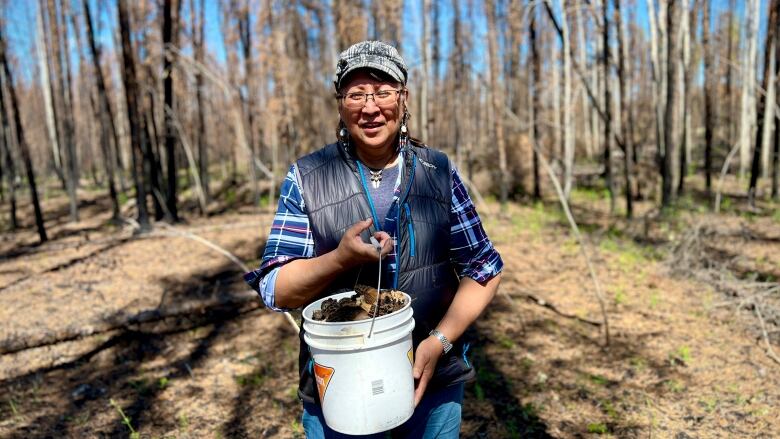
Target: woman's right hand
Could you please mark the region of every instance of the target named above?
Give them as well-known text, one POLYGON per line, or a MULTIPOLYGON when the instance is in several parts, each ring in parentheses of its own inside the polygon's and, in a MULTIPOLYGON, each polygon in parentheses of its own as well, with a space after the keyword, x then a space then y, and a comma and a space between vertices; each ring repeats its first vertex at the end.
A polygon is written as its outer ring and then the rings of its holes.
MULTIPOLYGON (((344 267, 349 267, 364 263, 378 260, 378 255, 375 247, 371 244, 364 242, 361 236, 362 232, 370 227, 373 221, 370 217, 367 219, 356 223, 346 230, 336 250, 339 259, 344 267)), ((386 255, 392 250, 392 240, 389 234, 381 230, 373 235, 380 244, 382 257, 386 255)))

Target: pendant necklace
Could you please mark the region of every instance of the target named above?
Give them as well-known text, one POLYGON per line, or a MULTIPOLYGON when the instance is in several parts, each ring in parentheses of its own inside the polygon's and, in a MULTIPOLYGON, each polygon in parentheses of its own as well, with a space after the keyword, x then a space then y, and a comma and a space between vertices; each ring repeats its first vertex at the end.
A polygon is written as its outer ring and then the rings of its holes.
POLYGON ((382 179, 382 175, 383 169, 377 170, 379 171, 374 171, 370 169, 368 169, 370 174, 370 179, 372 186, 374 189, 378 189, 381 183, 382 179))
POLYGON ((394 159, 392 158, 387 162, 386 162, 384 166, 378 170, 374 171, 366 166, 369 172, 370 176, 370 180, 371 184, 374 189, 378 189, 380 187, 383 176, 383 172, 385 168, 389 165, 391 161, 395 163, 398 157, 397 154, 394 159))

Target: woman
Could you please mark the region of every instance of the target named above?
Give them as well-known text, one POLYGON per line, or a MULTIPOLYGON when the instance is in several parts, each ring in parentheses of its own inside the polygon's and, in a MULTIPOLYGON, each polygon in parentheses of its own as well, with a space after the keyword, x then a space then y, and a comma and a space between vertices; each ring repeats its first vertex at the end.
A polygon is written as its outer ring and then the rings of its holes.
MULTIPOLYGON (((337 142, 302 158, 292 166, 282 186, 279 203, 260 268, 244 276, 247 282, 260 293, 267 306, 278 311, 302 307, 341 288, 352 288, 357 282, 369 285, 376 283, 378 254, 367 238, 373 235, 381 244, 383 288, 394 288, 411 294, 416 326, 413 333, 415 393, 415 412, 411 419, 391 433, 403 437, 458 437, 460 424, 464 382, 475 376, 465 354, 469 346, 460 339, 466 329, 472 324, 496 294, 503 262, 485 233, 475 209, 457 173, 446 155, 409 138, 407 127, 407 67, 395 48, 379 41, 363 41, 341 53, 334 82, 340 120, 337 142)), ((341 437, 325 425, 309 366, 310 356, 301 336, 299 395, 304 405, 303 422, 307 437, 341 437)))

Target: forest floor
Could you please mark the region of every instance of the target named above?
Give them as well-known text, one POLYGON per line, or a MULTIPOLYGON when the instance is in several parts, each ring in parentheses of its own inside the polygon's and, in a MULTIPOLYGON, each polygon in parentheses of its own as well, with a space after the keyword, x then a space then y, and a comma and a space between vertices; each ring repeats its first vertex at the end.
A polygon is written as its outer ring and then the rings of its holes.
MULTIPOLYGON (((633 222, 609 214, 609 202, 598 191, 578 190, 573 193, 573 209, 604 292, 611 338, 609 346, 604 346, 604 327, 585 259, 554 199, 534 205, 510 204, 502 211, 495 201, 479 207, 486 227, 505 263, 505 274, 497 297, 468 335, 476 340, 471 356, 479 375, 467 388, 463 415, 462 438, 549 437, 689 438, 780 437, 780 366, 769 357, 761 329, 780 351, 776 281, 780 278, 780 216, 777 205, 765 204, 761 215, 745 211, 741 197, 727 197, 722 214, 709 213, 694 196, 683 198, 674 210, 658 216, 642 203, 633 222)), ((192 233, 223 247, 252 268, 258 264, 272 215, 247 203, 247 192, 228 187, 209 218, 185 212, 187 222, 169 228, 158 226, 148 235, 134 235, 130 227, 110 224, 108 200, 101 194, 83 191, 80 222, 68 223, 66 199, 51 195, 44 203, 50 242, 38 246, 30 214, 24 217, 21 232, 0 234, 0 354, 0 438, 91 437, 303 437, 296 391, 298 339, 283 315, 267 311, 242 281, 242 268, 215 250, 182 234, 192 233)))

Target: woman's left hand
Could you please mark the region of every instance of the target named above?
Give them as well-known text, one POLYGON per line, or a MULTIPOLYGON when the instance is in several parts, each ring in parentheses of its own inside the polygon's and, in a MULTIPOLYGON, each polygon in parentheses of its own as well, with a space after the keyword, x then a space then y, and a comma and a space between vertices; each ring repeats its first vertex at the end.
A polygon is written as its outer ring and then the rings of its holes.
POLYGON ((430 336, 419 344, 415 354, 415 359, 413 369, 413 376, 415 380, 415 384, 414 403, 415 407, 419 404, 436 367, 436 365, 443 352, 443 347, 440 341, 434 337, 430 336))

